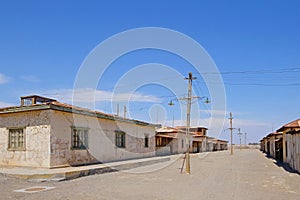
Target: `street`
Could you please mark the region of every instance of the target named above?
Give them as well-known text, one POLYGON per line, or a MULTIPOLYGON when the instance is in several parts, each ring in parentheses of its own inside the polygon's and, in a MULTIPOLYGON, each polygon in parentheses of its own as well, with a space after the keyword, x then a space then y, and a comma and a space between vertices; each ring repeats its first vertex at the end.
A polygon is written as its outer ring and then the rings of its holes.
POLYGON ((233 156, 229 156, 229 151, 217 152, 211 152, 207 154, 195 154, 191 155, 191 174, 180 173, 180 169, 183 161, 181 158, 177 160, 133 169, 126 172, 122 171, 84 177, 68 181, 56 182, 31 182, 10 178, 0 177, 0 185, 1 199, 86 199, 126 199, 130 200, 135 199, 159 199, 163 200, 176 199, 216 199, 241 200, 267 199, 278 200, 286 199, 293 200, 300 199, 300 175, 286 170, 282 167, 276 164, 274 160, 267 157, 258 150, 253 149, 245 150, 236 149, 233 156), (42 186, 55 187, 48 190, 31 193, 24 193, 14 191, 34 186, 44 187, 42 186), (162 167, 160 170, 152 171, 158 167, 162 167))

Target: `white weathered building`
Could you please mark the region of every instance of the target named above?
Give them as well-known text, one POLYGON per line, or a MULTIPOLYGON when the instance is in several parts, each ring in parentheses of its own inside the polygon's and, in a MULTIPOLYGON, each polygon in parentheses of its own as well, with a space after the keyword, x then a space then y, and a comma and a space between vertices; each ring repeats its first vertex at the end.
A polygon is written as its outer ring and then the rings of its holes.
POLYGON ((55 100, 34 95, 34 96, 21 97, 21 105, 13 107, 3 108, 0 109, 0 165, 26 166, 51 168, 85 164, 100 163, 112 161, 154 156, 155 156, 155 131, 156 125, 136 120, 128 119, 77 107, 62 103, 55 100))
POLYGON ((167 127, 161 127, 163 128, 158 128, 156 131, 156 155, 167 155, 174 154, 183 153, 187 150, 186 139, 186 132, 175 128, 167 127))
MULTIPOLYGON (((156 147, 157 155, 166 155, 186 152, 188 148, 187 143, 186 126, 178 126, 174 128, 170 127, 163 127, 156 130, 156 147)), ((207 136, 207 128, 203 127, 191 127, 189 130, 189 135, 190 147, 189 151, 192 153, 197 153, 209 151, 214 151, 227 150, 228 141, 226 141, 207 136)))

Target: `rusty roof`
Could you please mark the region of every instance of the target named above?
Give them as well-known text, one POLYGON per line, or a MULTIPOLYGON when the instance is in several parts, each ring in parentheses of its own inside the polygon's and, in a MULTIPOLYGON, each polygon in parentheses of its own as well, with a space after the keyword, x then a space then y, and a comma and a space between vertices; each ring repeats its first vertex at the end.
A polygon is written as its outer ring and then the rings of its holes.
POLYGON ((183 131, 176 128, 170 127, 161 127, 157 129, 156 132, 161 133, 172 133, 183 132, 183 131))
POLYGON ((295 120, 289 123, 284 125, 284 127, 300 127, 300 119, 296 119, 298 120, 295 120))
POLYGON ((300 118, 298 119, 297 119, 284 125, 277 130, 277 132, 281 132, 282 131, 286 128, 298 128, 299 127, 300 129, 300 118))

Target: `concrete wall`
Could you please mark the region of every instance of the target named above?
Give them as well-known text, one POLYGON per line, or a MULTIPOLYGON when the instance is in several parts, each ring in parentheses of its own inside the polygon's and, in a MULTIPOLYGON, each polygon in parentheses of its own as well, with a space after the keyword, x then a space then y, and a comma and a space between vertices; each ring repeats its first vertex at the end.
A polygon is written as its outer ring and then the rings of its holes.
POLYGON ((158 147, 156 149, 156 156, 160 156, 171 155, 171 146, 170 144, 166 146, 158 147))
POLYGON ((58 111, 51 111, 51 167, 75 165, 100 162, 105 162, 129 159, 146 157, 155 156, 155 127, 138 125, 126 122, 117 122, 106 119, 99 119, 95 117, 58 111), (71 150, 71 127, 73 126, 89 128, 88 135, 88 149, 84 150, 71 150), (126 148, 119 148, 115 146, 115 130, 121 130, 126 132, 126 148), (149 135, 149 148, 144 147, 144 139, 145 135, 149 135))
POLYGON ((176 153, 182 153, 186 152, 187 148, 186 141, 186 134, 184 133, 178 133, 177 136, 177 142, 174 146, 176 145, 177 146, 177 150, 176 153), (182 140, 183 142, 183 147, 182 144, 182 140))
POLYGON ((43 167, 50 167, 50 123, 49 110, 43 110, 45 111, 18 112, 20 113, 2 114, 0 116, 0 165, 24 166, 43 167), (9 129, 7 128, 24 128, 25 138, 25 150, 8 150, 8 141, 9 129))

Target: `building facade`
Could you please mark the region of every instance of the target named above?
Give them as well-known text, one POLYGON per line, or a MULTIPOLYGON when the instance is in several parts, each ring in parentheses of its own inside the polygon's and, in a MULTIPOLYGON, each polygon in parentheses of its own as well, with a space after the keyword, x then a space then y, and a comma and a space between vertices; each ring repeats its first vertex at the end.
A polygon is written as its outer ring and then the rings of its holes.
POLYGON ((99 163, 138 158, 155 156, 155 133, 156 125, 136 120, 129 119, 77 107, 62 103, 55 100, 38 96, 33 96, 22 97, 20 106, 5 108, 0 109, 0 165, 26 166, 52 168, 86 164, 99 163))
MULTIPOLYGON (((187 141, 187 131, 185 126, 179 126, 174 128, 170 127, 163 127, 156 130, 156 147, 157 155, 166 155, 173 154, 182 153, 186 152, 188 148, 187 141)), ((189 140, 190 144, 189 153, 198 153, 210 151, 214 151, 227 150, 228 146, 228 141, 226 141, 207 136, 207 128, 203 127, 191 127, 189 130, 189 140)))
POLYGON ((289 123, 284 125, 277 130, 276 132, 272 133, 271 133, 266 136, 260 141, 261 143, 261 150, 272 157, 280 161, 287 163, 295 170, 299 173, 300 173, 300 118, 289 123))

